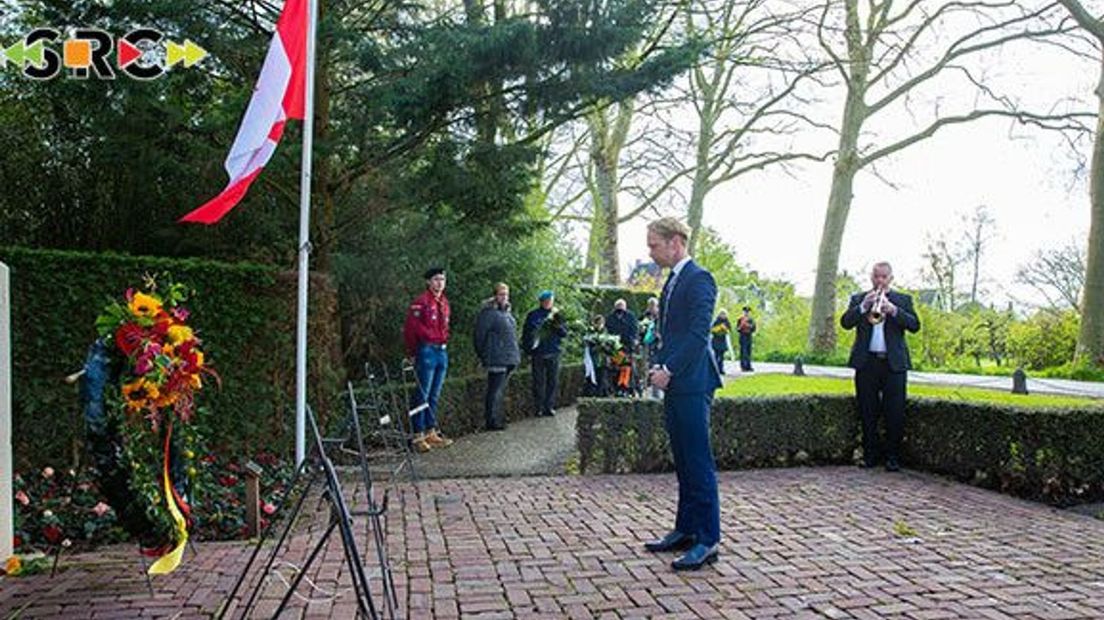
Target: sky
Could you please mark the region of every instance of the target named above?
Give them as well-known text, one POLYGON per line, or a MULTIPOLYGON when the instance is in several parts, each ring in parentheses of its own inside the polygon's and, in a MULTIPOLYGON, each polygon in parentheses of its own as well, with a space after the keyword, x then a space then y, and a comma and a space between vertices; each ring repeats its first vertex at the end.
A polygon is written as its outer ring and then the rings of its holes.
MULTIPOLYGON (((1015 270, 1038 250, 1070 243, 1086 244, 1089 224, 1088 175, 1077 175, 1071 150, 1058 135, 1012 126, 1008 120, 995 118, 943 129, 933 137, 879 162, 879 175, 897 187, 891 187, 870 172, 859 172, 840 258, 840 269, 864 277, 877 259, 892 262, 898 285, 917 289, 925 284, 921 276, 926 237, 943 235, 956 240, 964 231, 962 220, 983 204, 995 220, 994 235, 982 258, 984 300, 1001 305, 1012 300, 1020 307, 1040 299, 1028 288, 1014 283, 1015 270)), ((807 164, 788 173, 777 169, 742 177, 719 187, 706 197, 704 222, 735 248, 738 261, 765 276, 794 281, 800 294, 811 295, 815 276, 816 261, 831 179, 831 162, 807 164)), ((1011 93, 1030 109, 1044 110, 1060 97, 1080 98, 1082 111, 1096 111, 1093 94, 1099 65, 1076 59, 1059 50, 1025 45, 1004 50, 983 59, 984 69, 1003 93, 1011 93)), ((624 273, 638 260, 647 260, 644 218, 620 226, 621 261, 624 273)), ((903 110, 887 111, 881 126, 893 128, 895 136, 921 125, 903 110)), ((818 115, 832 122, 842 111, 841 90, 824 100, 818 115)), ((972 97, 973 92, 938 92, 939 102, 972 97)), ((631 207, 631 196, 621 195, 623 211, 631 207)), ((1083 156, 1087 159, 1092 145, 1082 142, 1083 156)), ((959 271, 959 282, 967 282, 968 272, 959 271)))

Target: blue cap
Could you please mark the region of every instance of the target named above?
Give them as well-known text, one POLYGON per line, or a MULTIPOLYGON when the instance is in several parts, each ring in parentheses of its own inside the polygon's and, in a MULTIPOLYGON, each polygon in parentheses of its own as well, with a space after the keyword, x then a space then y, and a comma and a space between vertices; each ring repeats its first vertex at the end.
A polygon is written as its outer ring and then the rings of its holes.
POLYGON ((555 296, 552 290, 544 290, 539 293, 538 298, 539 301, 543 301, 551 299, 555 296))

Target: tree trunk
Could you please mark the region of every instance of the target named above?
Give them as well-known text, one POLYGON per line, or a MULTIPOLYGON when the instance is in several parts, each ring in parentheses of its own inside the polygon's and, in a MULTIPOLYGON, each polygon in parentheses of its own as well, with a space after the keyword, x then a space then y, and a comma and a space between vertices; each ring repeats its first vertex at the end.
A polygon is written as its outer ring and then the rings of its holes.
POLYGON ((711 188, 710 183, 710 147, 713 140, 715 119, 712 113, 713 106, 711 101, 705 101, 703 113, 700 118, 696 157, 696 164, 687 215, 687 223, 691 230, 691 235, 688 245, 688 251, 692 255, 695 250, 703 219, 704 199, 711 188))
POLYGON ((610 106, 599 107, 587 116, 587 120, 591 135, 591 148, 590 157, 594 172, 594 216, 592 222, 590 245, 592 253, 597 247, 596 258, 600 284, 620 285, 619 236, 618 226, 620 217, 618 198, 620 183, 618 168, 619 158, 627 136, 634 110, 634 101, 629 99, 610 106))
POLYGON ((1096 92, 1099 101, 1097 124, 1090 173, 1090 193, 1091 215, 1084 288, 1081 303, 1081 322, 1076 355, 1078 360, 1085 360, 1104 367, 1104 59, 1102 59, 1101 76, 1096 92))
POLYGON ((857 141, 865 118, 866 108, 862 98, 862 92, 852 87, 848 92, 841 129, 838 154, 834 167, 830 195, 819 249, 817 270, 809 329, 808 346, 811 351, 819 353, 832 353, 836 344, 836 282, 839 269, 839 257, 843 235, 853 196, 853 182, 860 165, 857 149, 857 141))
POLYGON ((601 245, 599 260, 600 268, 600 283, 616 285, 620 283, 618 223, 618 181, 616 160, 611 161, 607 153, 601 153, 595 161, 595 175, 599 201, 602 206, 600 210, 602 225, 598 239, 601 245))

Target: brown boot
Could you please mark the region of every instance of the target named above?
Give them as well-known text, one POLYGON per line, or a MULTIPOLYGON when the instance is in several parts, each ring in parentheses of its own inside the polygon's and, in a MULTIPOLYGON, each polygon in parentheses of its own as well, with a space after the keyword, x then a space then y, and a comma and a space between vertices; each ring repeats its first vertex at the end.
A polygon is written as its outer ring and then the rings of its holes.
POLYGON ((453 444, 453 440, 442 436, 436 428, 425 435, 425 442, 432 448, 441 448, 449 446, 453 444))
POLYGON ((427 437, 420 433, 414 436, 412 440, 412 446, 415 451, 419 453, 424 453, 430 451, 431 447, 430 443, 427 441, 427 437))

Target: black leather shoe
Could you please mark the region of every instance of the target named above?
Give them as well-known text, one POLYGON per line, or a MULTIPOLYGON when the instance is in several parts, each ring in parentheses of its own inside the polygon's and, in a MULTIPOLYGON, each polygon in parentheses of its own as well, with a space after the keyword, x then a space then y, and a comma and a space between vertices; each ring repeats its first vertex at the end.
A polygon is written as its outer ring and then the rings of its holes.
POLYGON ((888 458, 885 465, 885 470, 888 472, 896 472, 900 471, 900 466, 898 460, 894 458, 888 458))
POLYGON ((650 541, 645 543, 645 549, 651 552, 679 551, 687 549, 693 546, 695 539, 694 535, 685 534, 676 530, 673 530, 661 539, 650 541))
POLYGON ((701 568, 705 565, 714 563, 718 558, 718 545, 707 547, 698 543, 692 547, 681 557, 672 562, 672 568, 676 571, 682 571, 697 570, 701 568))

